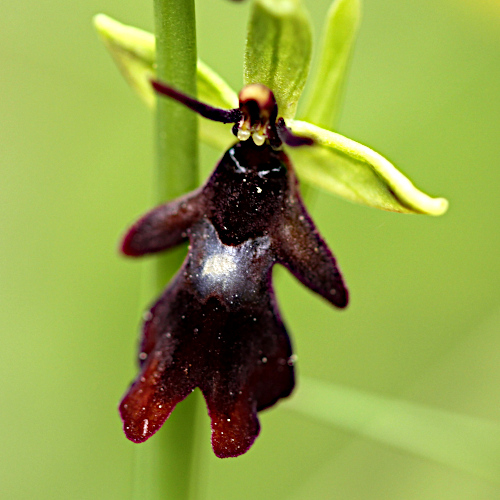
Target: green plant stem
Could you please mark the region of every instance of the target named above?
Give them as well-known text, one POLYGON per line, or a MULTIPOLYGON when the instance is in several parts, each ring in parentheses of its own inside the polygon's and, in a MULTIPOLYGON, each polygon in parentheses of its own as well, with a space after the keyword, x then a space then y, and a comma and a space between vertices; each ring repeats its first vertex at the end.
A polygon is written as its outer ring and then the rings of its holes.
MULTIPOLYGON (((196 408, 200 395, 192 395, 178 406, 162 429, 146 443, 138 453, 134 475, 134 499, 149 500, 186 500, 190 497, 191 471, 193 464, 193 447, 195 443, 196 408)), ((156 144, 157 152, 156 199, 157 204, 177 197, 196 188, 198 183, 198 156, 197 117, 193 112, 170 99, 158 98, 156 117, 156 144)), ((154 5, 157 57, 157 72, 158 78, 191 95, 196 97, 196 37, 194 0, 155 0, 154 5)), ((184 247, 169 252, 156 260, 150 287, 151 292, 158 295, 179 268, 186 251, 184 247)))
MULTIPOLYGON (((179 196, 196 187, 198 182, 198 162, 197 117, 193 112, 171 99, 159 98, 157 109, 158 186, 159 186, 158 197, 162 200, 179 196)), ((196 97, 196 65, 197 61, 194 0, 155 0, 157 71, 158 78, 191 95, 196 97)))

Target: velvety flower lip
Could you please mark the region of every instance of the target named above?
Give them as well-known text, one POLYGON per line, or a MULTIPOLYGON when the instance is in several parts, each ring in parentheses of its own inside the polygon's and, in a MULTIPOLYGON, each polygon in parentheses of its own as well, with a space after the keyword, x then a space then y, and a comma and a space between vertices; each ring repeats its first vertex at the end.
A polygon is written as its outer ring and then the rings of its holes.
POLYGON ((126 255, 137 256, 162 251, 189 239, 189 252, 182 268, 147 316, 144 324, 139 357, 142 370, 121 402, 120 411, 127 437, 135 442, 145 441, 159 429, 179 402, 199 386, 205 398, 212 424, 212 444, 215 454, 220 457, 237 456, 247 451, 257 437, 260 428, 257 413, 290 394, 294 386, 294 359, 289 339, 278 310, 271 280, 271 269, 276 263, 287 267, 301 282, 341 309, 347 305, 348 294, 333 256, 314 225, 301 200, 297 181, 286 153, 268 145, 258 146, 251 140, 236 144, 226 152, 213 174, 202 188, 176 200, 156 208, 138 221, 125 236, 121 249, 126 255))

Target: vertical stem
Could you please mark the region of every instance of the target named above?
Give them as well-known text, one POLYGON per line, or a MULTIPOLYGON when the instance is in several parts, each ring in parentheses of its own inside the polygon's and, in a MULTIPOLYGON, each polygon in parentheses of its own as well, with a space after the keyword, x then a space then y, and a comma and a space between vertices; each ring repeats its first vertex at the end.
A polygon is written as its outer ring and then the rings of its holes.
MULTIPOLYGON (((192 111, 171 99, 158 98, 156 115, 157 125, 156 147, 157 151, 157 194, 159 203, 177 197, 197 187, 198 181, 198 158, 197 117, 192 111)), ((155 0, 156 56, 158 78, 191 95, 196 97, 196 66, 197 62, 196 43, 195 11, 194 0, 155 0)), ((162 289, 177 269, 180 261, 180 257, 169 254, 158 259, 157 274, 157 285, 158 291, 162 289)))
MULTIPOLYGON (((177 197, 197 187, 198 179, 198 157, 197 118, 193 112, 171 99, 159 98, 157 104, 157 144, 158 200, 162 201, 177 197)), ((196 42, 195 9, 194 0, 155 0, 154 5, 155 16, 157 76, 161 80, 167 82, 190 95, 196 96, 196 65, 197 61, 196 42)), ((160 476, 163 492, 166 498, 187 500, 189 496, 190 477, 196 410, 196 399, 191 397, 178 407, 158 437, 160 449, 160 470, 164 473, 160 476)), ((162 289, 178 268, 182 254, 162 256, 157 262, 156 275, 158 289, 162 289)))
MULTIPOLYGON (((199 395, 192 395, 178 406, 162 429, 146 443, 138 446, 135 469, 134 500, 185 500, 189 499, 195 434, 196 408, 199 395)), ((198 187, 198 153, 197 120, 196 114, 171 99, 159 98, 157 103, 156 124, 157 171, 156 182, 156 204, 179 196, 198 187)), ((154 0, 157 73, 158 78, 191 95, 196 97, 196 36, 194 0, 154 0)), ((186 251, 184 246, 158 258, 154 266, 151 293, 158 295, 179 268, 186 251)))
MULTIPOLYGON (((177 197, 196 187, 198 182, 197 121, 196 115, 186 107, 171 99, 159 98, 157 110, 157 136, 159 183, 159 190, 158 194, 161 199, 177 197)), ((196 66, 197 62, 194 0, 155 0, 156 47, 157 77, 190 95, 196 96, 196 66)))

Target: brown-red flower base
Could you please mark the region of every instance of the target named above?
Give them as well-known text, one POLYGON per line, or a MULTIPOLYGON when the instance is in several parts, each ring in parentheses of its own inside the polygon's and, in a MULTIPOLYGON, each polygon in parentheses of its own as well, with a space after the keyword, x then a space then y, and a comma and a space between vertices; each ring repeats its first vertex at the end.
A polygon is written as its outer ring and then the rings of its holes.
POLYGON ((141 371, 120 404, 126 437, 135 442, 144 442, 161 427, 176 405, 198 386, 205 397, 212 425, 212 446, 217 457, 231 457, 241 455, 249 449, 259 432, 258 412, 290 394, 294 386, 293 356, 289 339, 278 310, 271 280, 272 267, 276 264, 284 265, 305 285, 339 308, 347 306, 348 293, 332 254, 313 223, 302 202, 296 178, 287 155, 267 144, 256 146, 252 140, 238 143, 228 150, 205 185, 184 197, 156 208, 139 220, 125 236, 121 250, 128 256, 138 256, 165 250, 189 239, 189 251, 182 267, 148 315, 144 325, 139 357, 141 371))

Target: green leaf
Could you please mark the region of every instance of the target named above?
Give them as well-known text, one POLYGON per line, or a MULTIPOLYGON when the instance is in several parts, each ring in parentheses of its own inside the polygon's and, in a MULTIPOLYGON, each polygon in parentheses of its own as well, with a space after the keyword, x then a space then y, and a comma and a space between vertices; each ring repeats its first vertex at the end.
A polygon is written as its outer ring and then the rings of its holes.
POLYGON ((274 92, 278 104, 279 116, 286 118, 294 118, 298 101, 304 87, 308 74, 310 63, 312 42, 311 25, 309 17, 300 0, 254 0, 248 30, 244 67, 244 79, 246 84, 259 83, 266 85, 274 92))
POLYGON ((116 63, 123 76, 132 87, 149 107, 155 107, 156 97, 149 81, 157 74, 154 68, 156 59, 155 36, 150 33, 137 28, 125 25, 103 14, 99 14, 94 17, 94 24, 100 36, 116 63))
MULTIPOLYGON (((197 87, 198 99, 211 105, 217 107, 227 109, 237 108, 239 104, 237 95, 221 77, 205 64, 198 59, 197 70, 197 87)), ((236 140, 231 130, 233 124, 225 124, 209 120, 199 117, 199 132, 201 140, 213 147, 220 150, 227 150, 236 140)))
POLYGON ((327 424, 336 426, 415 455, 480 476, 496 483, 500 483, 500 424, 496 422, 441 410, 401 400, 381 396, 352 389, 342 386, 301 377, 298 393, 287 401, 283 402, 282 406, 327 424))
POLYGON ((305 114, 306 120, 316 125, 329 129, 333 129, 335 120, 339 113, 339 103, 348 65, 355 41, 361 14, 360 0, 336 0, 332 5, 328 14, 324 30, 324 36, 319 66, 314 81, 308 107, 305 114))
POLYGON ((292 120, 288 124, 296 134, 313 138, 315 145, 287 149, 301 178, 319 188, 358 203, 385 210, 404 213, 415 213, 433 215, 440 215, 447 211, 448 201, 443 198, 432 198, 419 190, 384 157, 367 147, 336 133, 323 129, 302 121, 292 120))
MULTIPOLYGON (((121 23, 103 14, 98 14, 94 19, 94 23, 97 30, 124 77, 145 103, 151 108, 156 108, 156 96, 149 81, 156 76, 156 57, 155 38, 153 34, 121 23)), ((238 97, 225 81, 205 64, 198 60, 197 67, 197 93, 200 100, 213 106, 230 109, 238 106, 238 97)), ((200 138, 217 149, 227 149, 234 139, 231 133, 231 126, 200 118, 200 138)))
POLYGON ((198 59, 197 70, 197 85, 198 99, 211 105, 216 107, 228 109, 237 108, 239 104, 237 95, 225 81, 215 72, 204 63, 198 59))

